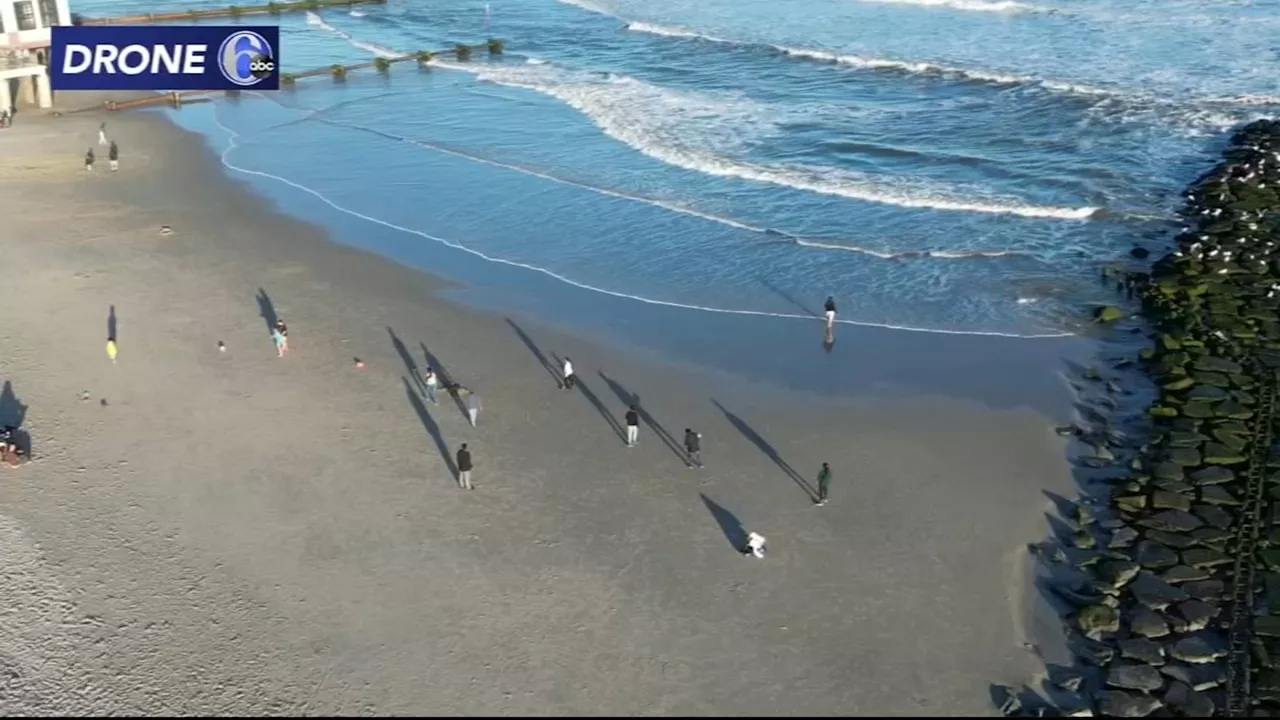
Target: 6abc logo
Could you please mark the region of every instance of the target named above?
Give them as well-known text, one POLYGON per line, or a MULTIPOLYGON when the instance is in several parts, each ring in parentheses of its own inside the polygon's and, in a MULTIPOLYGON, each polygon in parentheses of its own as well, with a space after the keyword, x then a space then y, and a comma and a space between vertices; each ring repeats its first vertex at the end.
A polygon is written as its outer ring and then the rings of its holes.
POLYGON ((251 87, 276 74, 277 66, 273 50, 267 40, 256 32, 248 31, 238 31, 226 38, 222 43, 218 52, 218 67, 225 78, 233 84, 243 87, 251 87))

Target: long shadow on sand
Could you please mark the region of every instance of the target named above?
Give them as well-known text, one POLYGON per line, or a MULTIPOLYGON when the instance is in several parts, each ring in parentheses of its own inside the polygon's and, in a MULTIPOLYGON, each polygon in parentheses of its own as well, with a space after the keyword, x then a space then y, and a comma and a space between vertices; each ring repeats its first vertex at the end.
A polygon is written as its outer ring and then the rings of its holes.
POLYGON ((621 402, 627 405, 634 405, 640 418, 664 443, 673 454, 688 466, 691 462, 686 456, 682 447, 670 434, 645 408, 639 395, 629 391, 619 383, 607 376, 602 372, 598 372, 599 376, 605 381, 621 402))
POLYGON ((815 318, 821 318, 819 314, 787 292, 773 284, 769 280, 763 276, 759 276, 758 279, 761 284, 768 289, 773 292, 793 306, 807 314, 815 318))
MULTIPOLYGON (((621 441, 625 444, 626 440, 625 431, 618 419, 614 416, 594 392, 590 388, 588 384, 582 380, 581 376, 576 376, 575 387, 593 406, 621 441)), ((563 361, 559 356, 553 353, 552 357, 558 364, 562 365, 563 361)))
POLYGON ((260 287, 256 299, 259 306, 260 315, 264 319, 269 333, 273 331, 278 320, 278 316, 272 301, 264 289, 260 287))
POLYGON ((719 525, 726 538, 734 550, 741 552, 747 542, 747 533, 742 524, 734 514, 703 494, 699 494, 701 499, 719 525))
POLYGON ((740 433, 754 444, 780 468, 794 482, 805 491, 811 501, 817 501, 817 493, 809 483, 791 466, 780 455, 777 450, 744 421, 740 417, 726 409, 718 400, 712 399, 713 404, 723 413, 726 418, 740 433))
POLYGON ((516 333, 523 343, 535 357, 546 371, 550 374, 555 381, 558 387, 563 388, 563 384, 559 369, 553 366, 537 345, 531 338, 522 328, 509 318, 505 318, 506 321, 516 333))
POLYGON ((415 360, 407 347, 390 326, 386 328, 395 349, 403 363, 409 376, 413 379, 414 386, 421 392, 425 392, 424 381, 415 360))
POLYGON ((418 416, 423 426, 434 442, 452 477, 456 481, 458 474, 457 467, 439 427, 430 414, 418 393, 407 378, 402 377, 408 400, 418 416))
POLYGON ((450 395, 462 416, 470 422, 470 418, 467 406, 458 391, 460 385, 443 364, 425 345, 425 343, 419 343, 428 367, 434 370, 438 378, 439 386, 450 395))
POLYGON ((107 321, 108 337, 109 340, 118 340, 117 333, 117 318, 114 305, 111 305, 109 309, 109 313, 107 321))

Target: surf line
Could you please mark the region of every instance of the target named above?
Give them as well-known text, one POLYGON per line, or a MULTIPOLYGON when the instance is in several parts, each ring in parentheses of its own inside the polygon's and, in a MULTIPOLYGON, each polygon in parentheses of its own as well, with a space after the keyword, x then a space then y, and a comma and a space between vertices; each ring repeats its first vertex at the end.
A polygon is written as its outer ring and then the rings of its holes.
POLYGON ((801 237, 778 229, 751 225, 731 218, 695 210, 662 200, 621 192, 560 177, 522 166, 497 161, 470 153, 398 135, 370 127, 326 119, 313 115, 290 122, 311 120, 368 133, 428 150, 519 173, 567 186, 606 196, 647 205, 667 211, 685 215, 746 231, 775 238, 794 245, 821 250, 852 252, 888 260, 911 259, 959 259, 1022 256, 1031 257, 1028 253, 1015 250, 931 250, 888 252, 852 245, 839 244, 801 237))
MULTIPOLYGON (((213 123, 227 134, 228 146, 219 156, 220 163, 228 169, 242 174, 272 179, 310 195, 339 212, 397 231, 418 236, 466 253, 492 263, 519 268, 541 274, 577 288, 622 299, 637 301, 645 304, 714 313, 812 321, 814 316, 741 309, 721 308, 673 302, 624 293, 594 286, 574 280, 542 267, 488 255, 454 241, 394 223, 341 206, 317 190, 272 173, 244 168, 233 163, 228 159, 231 153, 239 147, 237 141, 241 135, 218 120, 215 106, 212 116, 213 123)), ((948 335, 998 337, 1016 339, 1043 339, 1072 337, 1072 333, 1058 332, 1052 333, 1020 334, 992 331, 937 329, 848 320, 836 320, 838 324, 894 330, 948 335)))

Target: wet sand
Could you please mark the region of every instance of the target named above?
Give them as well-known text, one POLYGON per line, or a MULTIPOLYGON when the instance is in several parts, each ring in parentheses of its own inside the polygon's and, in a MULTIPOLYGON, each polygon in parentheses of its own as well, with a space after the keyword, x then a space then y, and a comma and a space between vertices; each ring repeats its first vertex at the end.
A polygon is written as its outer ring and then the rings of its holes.
POLYGON ((0 287, 1 415, 21 415, 37 460, 0 475, 0 713, 366 714, 991 714, 988 685, 1020 682, 1043 665, 1026 651, 1026 544, 1044 538, 1045 489, 1070 495, 1069 465, 1052 419, 1025 407, 1002 409, 930 395, 835 400, 769 388, 755 379, 663 362, 509 314, 486 312, 440 299, 445 282, 329 241, 322 231, 279 214, 225 175, 204 143, 154 112, 105 117, 121 148, 121 172, 84 172, 81 159, 102 117, 23 118, 0 134, 0 197, 6 282, 0 287), (431 362, 483 397, 478 428, 447 395, 434 407, 424 401, 412 373, 431 362), (658 434, 660 426, 678 443, 686 426, 701 431, 706 470, 690 470, 658 434), (638 448, 625 448, 616 425, 636 393, 645 412, 638 448), (474 491, 457 489, 450 458, 463 441, 474 451, 474 491), (816 509, 808 495, 822 461, 835 470, 831 504, 816 509), (263 317, 276 313, 289 324, 291 354, 277 359, 263 317), (732 547, 750 529, 770 538, 766 560, 745 559, 732 547), (570 355, 583 385, 562 391, 546 365, 570 355), (103 350, 113 322, 120 356, 114 365, 103 350))

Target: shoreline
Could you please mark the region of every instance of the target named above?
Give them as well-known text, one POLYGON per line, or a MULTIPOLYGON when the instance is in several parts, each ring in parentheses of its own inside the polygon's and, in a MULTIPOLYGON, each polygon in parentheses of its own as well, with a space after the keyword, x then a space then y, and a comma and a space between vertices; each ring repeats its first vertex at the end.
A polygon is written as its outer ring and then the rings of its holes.
MULTIPOLYGON (((0 696, 0 707, 129 712, 799 714, 991 712, 987 684, 1029 674, 1024 630, 1010 625, 1028 588, 1010 587, 1007 559, 1043 534, 1046 492, 1070 487, 1065 442, 1027 402, 1001 410, 918 390, 826 401, 754 380, 615 346, 448 300, 465 289, 330 240, 320 228, 285 217, 224 175, 201 138, 151 114, 106 117, 109 132, 122 138, 119 176, 83 173, 74 148, 96 132, 98 115, 32 120, 0 167, 14 233, 6 258, 31 271, 5 288, 3 378, 23 405, 37 461, 5 476, 0 513, 19 527, 42 591, 73 623, 28 610, 22 621, 57 640, 0 648, 20 666, 21 692, 0 696), (478 429, 445 399, 434 409, 423 402, 406 367, 425 365, 424 347, 455 379, 485 397, 478 429), (656 434, 656 423, 676 438, 687 425, 702 432, 706 472, 687 470, 656 434), (464 441, 477 453, 476 492, 458 491, 440 454, 464 441), (255 296, 260 288, 290 327, 291 356, 274 358, 255 296), (635 392, 654 421, 641 427, 641 447, 623 448, 612 427, 635 392), (538 356, 572 356, 588 393, 558 390, 538 356), (837 474, 830 506, 814 509, 804 495, 820 461, 830 461, 837 474), (740 559, 729 539, 744 527, 769 536, 771 554, 762 562, 740 559), (101 355, 109 306, 119 322, 119 364, 101 355), (93 685, 102 695, 74 693, 76 685, 93 685)), ((978 356, 952 365, 993 372, 978 356)), ((0 595, 11 602, 20 588, 5 580, 0 595)))

